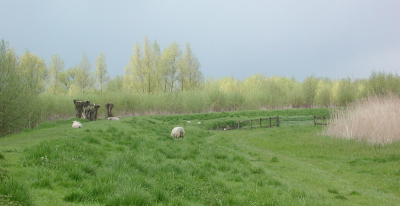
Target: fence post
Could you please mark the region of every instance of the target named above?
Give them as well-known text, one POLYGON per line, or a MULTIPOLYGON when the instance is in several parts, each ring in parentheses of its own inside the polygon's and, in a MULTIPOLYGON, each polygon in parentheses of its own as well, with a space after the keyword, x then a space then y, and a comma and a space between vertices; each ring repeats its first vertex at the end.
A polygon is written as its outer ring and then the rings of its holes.
POLYGON ((262 127, 261 121, 262 121, 261 117, 259 121, 260 121, 260 127, 262 127))
POLYGON ((316 126, 316 116, 315 115, 313 116, 314 120, 314 126, 316 126))
POLYGON ((325 122, 324 124, 325 117, 323 116, 322 118, 323 124, 321 125, 325 125, 325 122))
POLYGON ((270 128, 271 127, 272 127, 271 121, 271 117, 269 117, 270 128))
POLYGON ((250 120, 250 127, 252 130, 252 120, 250 120))
POLYGON ((277 127, 281 126, 280 125, 279 115, 278 117, 277 115, 276 119, 277 127))
POLYGON ((240 128, 240 120, 236 123, 238 123, 238 131, 240 128))

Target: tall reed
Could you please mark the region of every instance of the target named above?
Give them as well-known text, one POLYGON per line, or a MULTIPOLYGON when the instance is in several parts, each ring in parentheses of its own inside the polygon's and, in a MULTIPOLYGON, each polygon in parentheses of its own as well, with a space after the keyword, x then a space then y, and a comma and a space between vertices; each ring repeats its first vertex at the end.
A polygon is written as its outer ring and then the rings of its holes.
POLYGON ((366 141, 375 144, 385 144, 400 140, 400 97, 393 94, 389 94, 384 96, 371 96, 365 99, 358 100, 351 104, 344 110, 335 110, 331 116, 331 120, 329 125, 323 134, 330 136, 347 139, 353 139, 361 141, 366 141))

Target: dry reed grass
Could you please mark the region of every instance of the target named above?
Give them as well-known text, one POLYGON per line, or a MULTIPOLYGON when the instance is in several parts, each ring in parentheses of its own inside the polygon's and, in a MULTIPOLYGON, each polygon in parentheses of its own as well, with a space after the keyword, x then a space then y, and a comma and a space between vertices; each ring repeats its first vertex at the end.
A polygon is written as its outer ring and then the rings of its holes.
POLYGON ((324 135, 346 139, 354 139, 360 141, 366 141, 375 144, 382 144, 380 145, 391 143, 400 139, 400 97, 393 94, 389 94, 385 96, 371 96, 368 98, 356 101, 348 106, 346 110, 339 110, 332 112, 330 124, 324 132, 324 135))

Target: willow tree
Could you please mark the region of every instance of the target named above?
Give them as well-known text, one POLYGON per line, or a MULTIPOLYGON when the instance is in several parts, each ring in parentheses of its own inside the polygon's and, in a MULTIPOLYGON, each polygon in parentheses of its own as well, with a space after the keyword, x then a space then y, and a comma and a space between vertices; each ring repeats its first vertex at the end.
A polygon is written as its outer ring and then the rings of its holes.
POLYGON ((38 112, 40 106, 37 101, 37 90, 38 86, 34 84, 32 74, 30 70, 34 68, 33 65, 29 66, 29 61, 24 56, 24 64, 20 65, 18 58, 13 49, 9 47, 8 43, 1 39, 0 44, 0 119, 0 137, 15 132, 17 132, 25 128, 30 128, 35 127, 39 118, 38 112))
POLYGON ((94 75, 95 75, 97 82, 98 83, 100 88, 100 92, 102 93, 104 88, 105 88, 106 84, 109 79, 109 77, 107 73, 107 69, 106 58, 104 54, 105 53, 100 53, 100 55, 96 58, 95 69, 94 75))
POLYGON ((27 79, 23 80, 27 83, 27 89, 33 90, 31 91, 37 93, 41 93, 44 91, 47 78, 49 73, 46 67, 45 61, 41 58, 38 57, 32 53, 31 53, 27 50, 20 58, 20 65, 21 71, 24 75, 23 76, 27 79))
POLYGON ((59 81, 61 85, 65 88, 65 93, 71 92, 70 91, 71 87, 75 80, 76 75, 78 70, 76 67, 71 67, 66 70, 62 71, 59 75, 59 81))
POLYGON ((315 97, 317 93, 318 81, 320 80, 313 75, 308 77, 302 82, 302 86, 304 101, 307 107, 313 107, 313 106, 315 102, 315 97))
POLYGON ((121 92, 123 87, 123 77, 122 77, 118 75, 116 76, 115 77, 110 79, 107 84, 106 91, 109 92, 121 92))
POLYGON ((145 91, 148 93, 152 93, 156 90, 157 82, 158 82, 156 73, 157 69, 155 64, 158 62, 153 59, 156 58, 156 57, 150 42, 147 37, 147 36, 144 37, 143 46, 143 53, 142 62, 142 70, 144 74, 145 78, 145 85, 143 86, 146 86, 145 91))
POLYGON ((153 41, 155 42, 152 45, 152 65, 154 73, 154 75, 153 79, 155 82, 155 88, 154 90, 155 92, 163 90, 162 89, 162 83, 161 79, 162 71, 161 52, 159 44, 158 45, 157 41, 153 41))
POLYGON ((173 91, 175 86, 175 83, 177 79, 178 69, 178 61, 182 54, 182 52, 179 47, 179 43, 174 42, 164 49, 162 57, 162 66, 163 70, 162 74, 162 78, 164 86, 164 92, 168 90, 173 91))
POLYGON ((85 93, 89 90, 93 88, 94 82, 95 82, 93 77, 91 75, 91 65, 89 61, 88 57, 84 52, 82 59, 78 65, 76 71, 75 78, 73 84, 75 86, 79 89, 81 93, 85 93))
POLYGON ((388 73, 383 72, 385 71, 373 71, 369 77, 367 87, 370 94, 380 95, 384 95, 388 92, 392 92, 396 94, 400 94, 400 78, 397 73, 394 74, 390 72, 388 73))
POLYGON ((316 90, 315 103, 319 106, 329 107, 331 103, 331 92, 333 84, 332 85, 332 80, 328 78, 323 78, 325 79, 321 79, 318 81, 318 85, 316 90))
POLYGON ((123 87, 127 89, 127 90, 132 92, 135 90, 138 92, 144 92, 145 90, 145 85, 146 75, 143 69, 142 64, 142 55, 140 46, 138 42, 136 42, 134 46, 134 50, 130 58, 128 63, 125 68, 124 72, 123 87))
POLYGON ((180 88, 182 92, 185 90, 193 90, 200 86, 204 81, 204 79, 203 75, 199 69, 200 68, 200 64, 196 57, 193 53, 190 46, 190 43, 186 43, 185 48, 185 50, 182 56, 179 60, 178 75, 178 80, 180 84, 180 88))
POLYGON ((50 89, 54 95, 59 94, 62 88, 60 82, 60 75, 63 70, 64 70, 65 65, 64 60, 63 60, 56 54, 54 54, 51 58, 49 66, 50 77, 51 79, 50 89))

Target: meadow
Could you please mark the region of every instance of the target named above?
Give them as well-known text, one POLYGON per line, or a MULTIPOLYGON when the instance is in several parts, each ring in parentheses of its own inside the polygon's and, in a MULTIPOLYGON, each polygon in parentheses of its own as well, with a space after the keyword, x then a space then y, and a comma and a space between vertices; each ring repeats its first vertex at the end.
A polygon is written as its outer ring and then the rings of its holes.
POLYGON ((287 124, 283 121, 280 127, 260 128, 249 130, 221 130, 223 126, 241 120, 279 116, 283 119, 287 117, 316 115, 321 116, 329 116, 330 110, 323 109, 312 109, 260 110, 227 112, 138 116, 122 117, 120 121, 108 121, 101 119, 90 122, 81 119, 84 129, 71 129, 73 119, 43 122, 35 129, 0 138, 0 205, 165 205, 397 205, 400 201, 400 159, 399 142, 383 145, 375 145, 367 142, 334 138, 323 135, 324 127, 302 122, 287 124), (186 131, 186 138, 179 140, 170 139, 170 132, 174 126, 183 126, 186 131))

